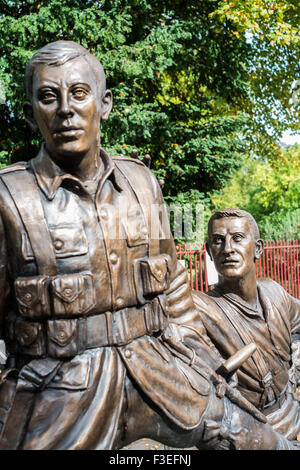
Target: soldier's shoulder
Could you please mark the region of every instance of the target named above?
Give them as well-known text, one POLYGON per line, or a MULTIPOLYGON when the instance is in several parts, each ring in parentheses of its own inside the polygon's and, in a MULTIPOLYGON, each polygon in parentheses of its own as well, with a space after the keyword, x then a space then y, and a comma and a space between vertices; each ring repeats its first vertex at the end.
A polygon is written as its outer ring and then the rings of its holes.
POLYGON ((257 280, 257 283, 261 288, 266 289, 270 289, 275 290, 273 289, 280 290, 284 290, 282 286, 272 279, 268 278, 261 278, 257 280))
POLYGON ((135 179, 141 177, 144 184, 146 181, 151 182, 155 187, 155 177, 153 173, 148 166, 143 163, 142 161, 137 158, 133 158, 124 156, 117 155, 111 157, 115 165, 121 172, 126 174, 127 176, 131 175, 135 175, 135 179))
POLYGON ((127 164, 132 165, 130 164, 135 164, 141 167, 146 168, 147 168, 145 164, 140 160, 137 158, 133 158, 122 155, 112 155, 111 157, 113 161, 117 164, 125 165, 127 164))
POLYGON ((279 300, 286 296, 287 294, 286 290, 280 284, 273 280, 268 278, 262 278, 257 281, 258 286, 261 290, 273 301, 279 300))
POLYGON ((17 171, 23 171, 27 170, 29 166, 28 162, 22 161, 7 166, 2 168, 0 168, 0 176, 16 172, 17 171))
POLYGON ((210 306, 215 303, 211 295, 208 295, 208 293, 206 293, 199 291, 193 290, 192 292, 192 296, 195 304, 199 307, 203 309, 207 309, 210 306))

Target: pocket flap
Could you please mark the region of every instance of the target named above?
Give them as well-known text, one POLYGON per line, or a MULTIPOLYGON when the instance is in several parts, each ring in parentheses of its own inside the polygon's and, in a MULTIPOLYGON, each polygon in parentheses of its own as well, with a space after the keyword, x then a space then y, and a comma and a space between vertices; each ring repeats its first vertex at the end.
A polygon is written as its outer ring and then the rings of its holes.
POLYGON ((16 338, 20 345, 28 347, 30 345, 36 341, 39 333, 40 327, 40 325, 36 323, 23 321, 24 320, 17 320, 16 323, 15 328, 16 338))
POLYGON ((72 256, 78 256, 82 255, 87 254, 88 250, 88 243, 86 235, 83 226, 80 224, 65 224, 67 225, 55 226, 49 226, 55 252, 57 258, 64 258, 72 256))
POLYGON ((162 256, 156 256, 158 257, 153 256, 153 257, 148 258, 147 262, 151 273, 158 282, 162 282, 166 278, 168 271, 167 261, 166 259, 161 257, 162 256))
POLYGON ((77 330, 77 322, 76 318, 71 320, 49 320, 47 324, 48 326, 48 339, 53 342, 57 344, 61 347, 65 347, 73 338, 76 334, 77 330))
POLYGON ((74 358, 70 361, 68 361, 60 367, 56 375, 48 385, 48 388, 62 389, 73 390, 83 390, 87 388, 89 383, 89 379, 91 370, 91 356, 87 354, 82 354, 74 358))
POLYGON ((71 303, 75 300, 82 294, 83 290, 83 277, 76 275, 67 275, 65 276, 58 276, 52 280, 52 285, 54 294, 62 300, 67 303, 71 303))
POLYGON ((46 292, 46 285, 45 285, 47 278, 43 277, 33 277, 31 278, 18 278, 14 283, 16 298, 19 304, 27 308, 31 308, 40 303, 45 303, 44 299, 46 292))
POLYGON ((127 243, 129 247, 133 247, 149 243, 148 228, 141 209, 140 206, 134 206, 128 210, 127 218, 122 219, 122 224, 126 235, 127 243))
MULTIPOLYGON (((56 226, 50 225, 49 229, 53 243, 55 254, 57 258, 65 258, 84 255, 88 253, 88 243, 84 228, 81 224, 66 224, 64 225, 56 226)), ((30 261, 34 260, 34 255, 27 233, 22 233, 22 255, 26 261, 30 261)))

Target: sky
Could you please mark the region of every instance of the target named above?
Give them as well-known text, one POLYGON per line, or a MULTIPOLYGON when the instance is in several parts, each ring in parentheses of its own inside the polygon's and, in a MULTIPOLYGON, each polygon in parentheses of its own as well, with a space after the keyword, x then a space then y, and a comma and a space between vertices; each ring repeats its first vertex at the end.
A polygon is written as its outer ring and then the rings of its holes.
POLYGON ((300 144, 300 134, 296 135, 291 135, 290 131, 285 131, 282 136, 281 141, 282 142, 285 144, 290 145, 292 145, 296 143, 300 144))

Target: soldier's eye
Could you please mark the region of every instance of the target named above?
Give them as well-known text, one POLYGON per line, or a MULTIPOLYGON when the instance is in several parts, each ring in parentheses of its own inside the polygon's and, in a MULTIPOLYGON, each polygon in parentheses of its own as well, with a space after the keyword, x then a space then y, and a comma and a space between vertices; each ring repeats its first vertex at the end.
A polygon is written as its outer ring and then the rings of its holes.
POLYGON ((72 95, 73 95, 75 99, 80 100, 84 100, 87 95, 87 91, 85 89, 81 88, 77 88, 72 91, 72 95))
POLYGON ((213 240, 214 244, 218 244, 217 245, 222 243, 222 238, 220 237, 215 237, 213 240))
POLYGON ((238 242, 242 240, 243 236, 242 238, 242 235, 236 235, 233 237, 234 241, 238 242))
POLYGON ((49 104, 55 101, 57 98, 56 94, 52 92, 42 92, 40 96, 40 100, 45 104, 49 104))

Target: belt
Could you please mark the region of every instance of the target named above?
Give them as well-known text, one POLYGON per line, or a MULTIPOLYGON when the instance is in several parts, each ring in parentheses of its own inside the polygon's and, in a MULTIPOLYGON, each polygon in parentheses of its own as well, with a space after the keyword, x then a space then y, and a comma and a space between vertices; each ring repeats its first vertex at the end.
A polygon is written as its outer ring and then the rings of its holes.
POLYGON ((32 321, 18 318, 15 324, 13 341, 17 354, 39 357, 68 358, 89 349, 107 346, 120 346, 125 345, 142 336, 162 332, 168 324, 168 317, 165 302, 165 296, 158 296, 150 302, 140 307, 129 307, 113 312, 106 312, 91 316, 68 319, 48 320, 44 322, 32 321))

